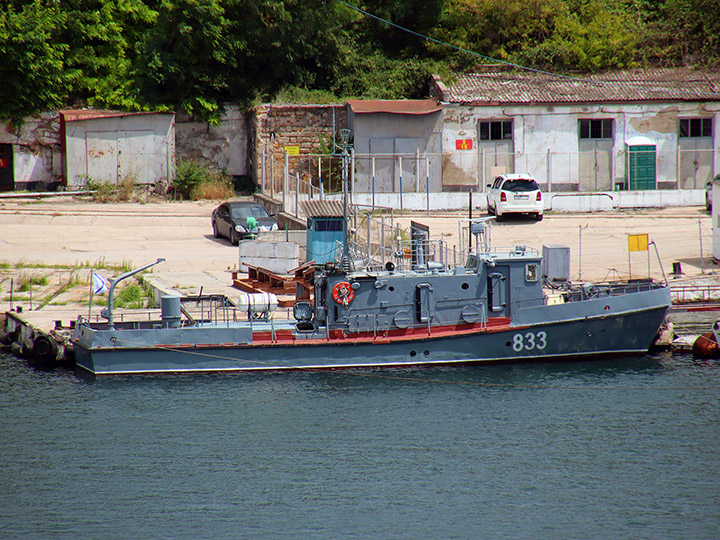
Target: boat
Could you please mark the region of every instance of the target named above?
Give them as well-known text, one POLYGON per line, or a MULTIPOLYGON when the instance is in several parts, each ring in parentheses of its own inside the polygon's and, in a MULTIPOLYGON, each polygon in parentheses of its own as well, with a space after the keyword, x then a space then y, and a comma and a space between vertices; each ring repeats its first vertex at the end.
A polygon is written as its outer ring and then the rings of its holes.
POLYGON ((398 250, 398 265, 390 261, 379 267, 352 265, 346 248, 337 262, 326 262, 315 270, 311 299, 294 302, 292 319, 278 320, 271 315, 278 300, 271 295, 245 295, 230 315, 212 320, 192 318, 186 311, 179 297, 163 296, 160 321, 114 322, 110 300, 108 322, 96 323, 78 318, 71 338, 77 365, 95 375, 335 369, 573 360, 646 353, 652 345, 672 303, 667 282, 644 279, 575 284, 565 279, 549 279, 541 253, 523 245, 494 250, 483 240, 491 223, 478 219, 470 224, 476 245, 459 264, 453 265, 429 255, 427 240, 415 241, 409 250, 398 250))

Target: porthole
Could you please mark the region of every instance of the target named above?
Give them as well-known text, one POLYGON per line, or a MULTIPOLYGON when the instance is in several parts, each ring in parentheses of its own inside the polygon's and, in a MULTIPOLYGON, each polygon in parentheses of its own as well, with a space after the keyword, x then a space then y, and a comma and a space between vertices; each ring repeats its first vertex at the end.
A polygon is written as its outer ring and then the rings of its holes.
POLYGON ((393 286, 389 286, 388 288, 389 292, 393 292, 394 291, 394 287, 393 286))
POLYGON ((413 351, 410 351, 410 356, 412 357, 416 356, 417 352, 415 350, 411 350, 413 351))
POLYGON ((424 356, 426 356, 426 357, 430 355, 430 351, 429 350, 425 350, 424 352, 424 356))
POLYGON ((461 287, 463 290, 467 290, 469 287, 469 283, 465 282, 463 282, 461 286, 461 287))

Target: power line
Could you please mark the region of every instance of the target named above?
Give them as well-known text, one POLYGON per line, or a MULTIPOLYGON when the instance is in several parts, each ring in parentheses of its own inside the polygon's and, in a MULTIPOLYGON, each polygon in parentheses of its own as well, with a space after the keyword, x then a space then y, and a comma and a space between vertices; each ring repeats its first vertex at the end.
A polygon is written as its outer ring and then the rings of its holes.
MULTIPOLYGON (((505 65, 526 71, 576 82, 598 86, 611 86, 613 83, 609 81, 593 80, 585 78, 580 78, 533 68, 487 56, 431 37, 414 31, 382 18, 353 5, 343 0, 336 0, 341 4, 364 15, 428 41, 489 61, 505 65)), ((635 81, 634 87, 654 89, 654 85, 645 83, 641 81, 635 81)), ((680 88, 674 90, 681 94, 696 95, 695 91, 680 88)))
POLYGON ((505 61, 491 57, 450 44, 414 31, 382 18, 350 4, 342 0, 336 0, 340 3, 362 14, 421 38, 458 51, 490 61, 517 68, 523 70, 540 74, 582 82, 592 82, 593 85, 598 83, 594 81, 584 81, 575 77, 550 72, 521 65, 505 61))

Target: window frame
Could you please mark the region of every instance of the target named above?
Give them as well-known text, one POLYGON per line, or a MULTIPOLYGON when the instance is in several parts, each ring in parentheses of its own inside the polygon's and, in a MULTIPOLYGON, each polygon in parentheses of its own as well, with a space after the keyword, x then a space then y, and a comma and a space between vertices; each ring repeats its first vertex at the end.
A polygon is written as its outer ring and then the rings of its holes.
POLYGON ((513 141, 513 120, 483 120, 478 122, 478 139, 481 141, 513 141))
POLYGON ((687 117, 678 119, 678 138, 712 138, 712 117, 687 117))
POLYGON ((587 118, 578 119, 578 138, 581 140, 614 140, 614 119, 610 118, 597 119, 587 118))

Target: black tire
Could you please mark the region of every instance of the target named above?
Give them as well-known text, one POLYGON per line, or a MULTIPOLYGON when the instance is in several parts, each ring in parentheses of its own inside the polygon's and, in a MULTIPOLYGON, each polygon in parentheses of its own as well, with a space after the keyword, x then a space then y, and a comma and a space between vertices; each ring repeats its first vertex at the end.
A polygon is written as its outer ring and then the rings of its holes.
POLYGON ((535 216, 536 221, 542 221, 544 216, 544 214, 536 213, 535 216))
POLYGON ((56 342, 48 336, 44 335, 41 335, 35 338, 32 349, 32 360, 34 365, 38 367, 52 367, 56 364, 58 352, 58 348, 56 342))
POLYGON ((235 233, 234 229, 231 229, 230 234, 230 241, 232 245, 238 245, 239 243, 239 239, 236 232, 235 233))
POLYGON ((495 215, 496 222, 501 222, 504 218, 504 216, 497 214, 496 212, 495 215))
POLYGON ((217 226, 217 225, 214 221, 212 224, 213 232, 214 239, 215 238, 220 238, 221 236, 219 233, 217 226))

